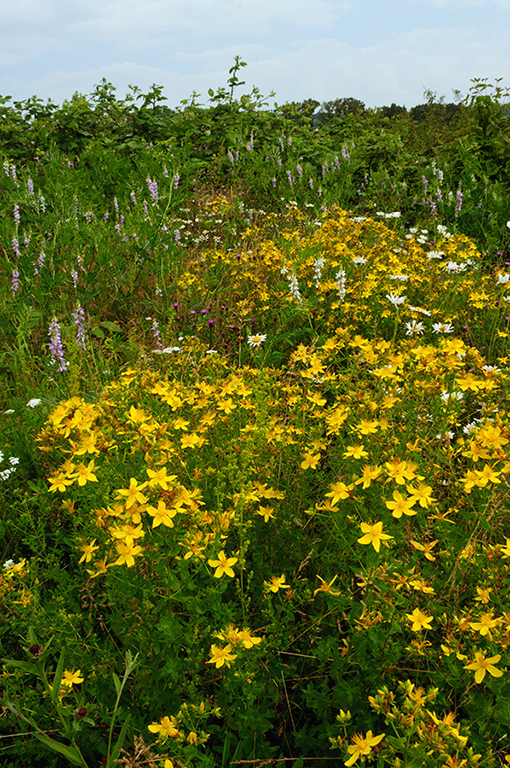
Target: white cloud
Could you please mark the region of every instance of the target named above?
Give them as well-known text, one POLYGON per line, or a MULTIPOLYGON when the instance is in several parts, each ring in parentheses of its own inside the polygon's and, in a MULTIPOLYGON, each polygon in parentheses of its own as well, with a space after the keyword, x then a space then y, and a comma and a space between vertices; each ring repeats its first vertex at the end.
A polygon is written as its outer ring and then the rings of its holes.
POLYGON ((182 31, 209 35, 214 34, 237 33, 241 35, 267 32, 271 24, 284 22, 291 25, 312 28, 333 26, 338 16, 338 11, 348 12, 350 3, 340 3, 339 7, 323 0, 260 0, 256 3, 250 0, 108 0, 102 3, 96 2, 92 14, 88 3, 86 17, 76 22, 73 27, 83 33, 100 36, 107 39, 140 42, 145 36, 175 33, 182 31))

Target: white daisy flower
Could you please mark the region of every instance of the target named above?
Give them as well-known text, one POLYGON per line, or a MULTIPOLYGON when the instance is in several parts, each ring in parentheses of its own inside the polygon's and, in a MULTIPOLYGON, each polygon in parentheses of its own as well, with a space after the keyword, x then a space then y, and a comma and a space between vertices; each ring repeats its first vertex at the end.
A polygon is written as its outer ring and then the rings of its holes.
POLYGON ((256 334, 258 335, 253 335, 248 337, 248 344, 252 347, 258 347, 266 340, 267 336, 267 334, 256 334))

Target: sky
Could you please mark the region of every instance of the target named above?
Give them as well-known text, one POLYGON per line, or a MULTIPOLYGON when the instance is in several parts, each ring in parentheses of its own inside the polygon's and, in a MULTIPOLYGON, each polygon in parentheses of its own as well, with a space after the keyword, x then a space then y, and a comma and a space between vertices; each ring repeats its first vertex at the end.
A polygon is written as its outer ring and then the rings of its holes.
POLYGON ((162 86, 167 105, 173 109, 195 92, 201 95, 197 102, 208 105, 208 90, 227 85, 228 71, 237 55, 248 64, 240 72, 246 83, 237 93, 249 93, 254 85, 265 97, 274 92, 270 105, 313 98, 321 102, 353 96, 372 108, 394 103, 409 107, 425 102, 425 89, 448 102, 455 101, 454 90, 466 97, 473 78, 502 79, 501 85, 510 87, 510 0, 294 0, 15 0, 0 4, 0 95, 22 101, 34 95, 60 104, 77 92, 88 96, 104 78, 116 87, 119 99, 135 84, 145 94, 153 84, 162 86))

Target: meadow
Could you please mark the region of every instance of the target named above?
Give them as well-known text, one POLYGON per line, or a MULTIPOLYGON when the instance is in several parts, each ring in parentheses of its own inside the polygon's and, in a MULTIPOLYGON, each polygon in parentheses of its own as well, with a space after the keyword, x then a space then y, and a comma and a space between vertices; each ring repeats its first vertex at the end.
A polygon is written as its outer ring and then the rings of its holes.
POLYGON ((161 88, 120 100, 106 81, 88 98, 78 94, 61 106, 0 98, 0 605, 1 609, 0 758, 5 768, 82 766, 177 768, 372 766, 453 768, 509 765, 510 709, 510 407, 510 125, 506 89, 479 79, 455 111, 431 95, 421 110, 366 110, 352 99, 324 106, 318 123, 309 102, 270 109, 259 91, 237 97, 243 63, 237 58, 225 87, 209 93, 209 106, 200 105, 196 94, 174 111, 164 107, 161 88))

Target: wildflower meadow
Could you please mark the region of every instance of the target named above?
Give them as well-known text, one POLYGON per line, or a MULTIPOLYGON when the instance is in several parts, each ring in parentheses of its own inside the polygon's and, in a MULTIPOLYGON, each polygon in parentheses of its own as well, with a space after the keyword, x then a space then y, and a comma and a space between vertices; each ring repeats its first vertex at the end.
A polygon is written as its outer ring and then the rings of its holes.
POLYGON ((507 90, 479 79, 455 111, 430 94, 421 112, 366 110, 346 99, 318 110, 310 103, 269 108, 260 92, 237 96, 243 62, 236 58, 225 87, 209 93, 209 106, 200 105, 196 94, 174 111, 164 106, 161 89, 120 99, 105 81, 88 98, 77 94, 62 106, 1 98, 0 159, 0 510, 0 762, 8 768, 81 766, 187 768, 360 766, 478 768, 510 764, 510 122, 507 90))

